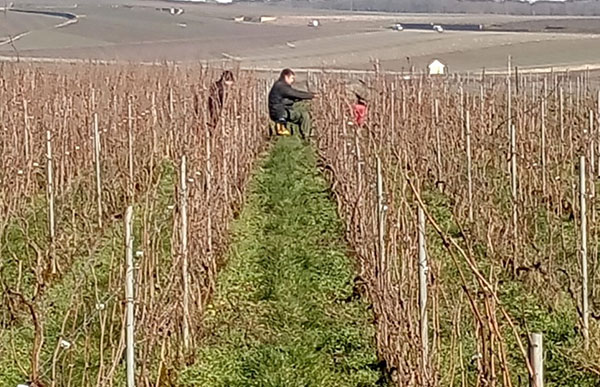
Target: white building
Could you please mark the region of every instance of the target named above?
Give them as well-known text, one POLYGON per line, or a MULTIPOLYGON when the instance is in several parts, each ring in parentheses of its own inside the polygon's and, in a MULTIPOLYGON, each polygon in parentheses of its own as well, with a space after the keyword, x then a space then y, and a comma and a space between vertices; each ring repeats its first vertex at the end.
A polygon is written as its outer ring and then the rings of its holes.
POLYGON ((446 69, 446 65, 445 65, 438 60, 436 59, 428 65, 429 73, 431 75, 441 75, 445 74, 446 69))

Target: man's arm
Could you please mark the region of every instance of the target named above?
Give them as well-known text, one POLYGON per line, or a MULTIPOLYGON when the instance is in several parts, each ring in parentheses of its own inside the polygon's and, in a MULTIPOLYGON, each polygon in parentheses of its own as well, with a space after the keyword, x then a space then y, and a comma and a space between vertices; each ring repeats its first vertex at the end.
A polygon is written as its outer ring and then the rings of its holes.
POLYGON ((312 93, 299 90, 295 89, 289 85, 285 85, 282 89, 282 97, 295 100, 309 100, 314 98, 314 94, 312 93))

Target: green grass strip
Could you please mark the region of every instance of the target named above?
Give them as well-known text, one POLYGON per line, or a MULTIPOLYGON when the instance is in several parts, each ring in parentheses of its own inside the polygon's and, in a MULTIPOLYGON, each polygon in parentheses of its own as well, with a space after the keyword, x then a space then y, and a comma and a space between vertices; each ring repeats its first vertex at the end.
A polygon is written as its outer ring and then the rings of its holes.
POLYGON ((314 152, 295 137, 280 139, 252 183, 249 200, 240 218, 234 225, 234 238, 226 267, 220 275, 216 295, 205 316, 205 332, 195 364, 180 375, 180 385, 225 386, 372 386, 385 385, 376 354, 372 318, 367 306, 353 290, 354 269, 343 238, 343 229, 325 182, 317 169, 314 152))

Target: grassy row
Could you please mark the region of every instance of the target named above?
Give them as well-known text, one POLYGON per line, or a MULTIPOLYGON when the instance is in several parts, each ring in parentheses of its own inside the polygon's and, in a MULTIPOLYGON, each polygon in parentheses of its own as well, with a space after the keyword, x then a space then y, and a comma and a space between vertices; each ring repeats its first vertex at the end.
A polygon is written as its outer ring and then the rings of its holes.
MULTIPOLYGON (((578 318, 575 306, 569 295, 565 292, 554 296, 561 302, 552 302, 544 297, 526 282, 507 274, 505 269, 496 265, 494 259, 489 256, 485 245, 477 243, 471 249, 482 273, 496 272, 499 298, 517 327, 522 341, 527 345, 527 332, 541 332, 544 336, 545 360, 545 381, 547 386, 591 387, 600 385, 600 377, 580 367, 578 356, 582 355, 583 344, 578 328, 578 318)), ((460 325, 461 335, 463 373, 457 368, 452 379, 450 360, 452 356, 459 357, 458 346, 452 349, 450 344, 453 326, 453 308, 463 291, 458 271, 439 236, 433 230, 428 229, 428 251, 431 259, 439 262, 442 286, 449 292, 446 299, 451 302, 441 302, 441 337, 444 356, 441 370, 443 385, 461 385, 461 379, 465 377, 467 385, 475 384, 478 369, 472 357, 478 353, 476 346, 475 326, 467 299, 460 306, 463 318, 460 325)), ((455 221, 452 211, 453 205, 450 200, 435 189, 431 189, 424 195, 428 209, 446 234, 460 241, 463 236, 455 221)), ((501 329, 507 344, 507 352, 514 383, 527 383, 527 370, 515 338, 507 325, 502 325, 501 329)), ((565 218, 563 230, 567 230, 569 244, 566 248, 576 252, 576 245, 573 228, 569 220, 565 218)), ((549 243, 549 236, 545 227, 540 227, 536 236, 539 243, 549 243)), ((472 294, 477 294, 477 288, 472 284, 468 284, 472 294)), ((465 263, 461 268, 465 272, 470 272, 465 263)), ((501 313, 497 312, 499 321, 503 320, 501 313)))
MULTIPOLYGON (((44 343, 41 354, 41 364, 42 380, 50 380, 52 359, 59 339, 63 338, 73 344, 69 349, 58 351, 57 379, 66 383, 67 376, 78 384, 95 385, 100 361, 100 347, 104 350, 105 367, 112 351, 119 341, 122 314, 123 284, 116 283, 123 261, 123 221, 115 219, 93 235, 88 235, 89 229, 80 219, 72 223, 65 219, 61 232, 72 236, 73 240, 61 247, 65 251, 57 251, 57 255, 71 254, 72 265, 61 268, 66 272, 58 281, 52 282, 35 302, 44 328, 44 343), (100 345, 100 318, 114 319, 115 329, 110 336, 107 330, 103 346, 100 345), (60 336, 65 321, 65 336, 60 336), (84 372, 91 379, 85 381, 84 372), (78 315, 73 313, 78 308, 78 315)), ((30 300, 33 278, 28 262, 35 262, 35 250, 27 240, 37 241, 40 251, 46 251, 46 208, 44 200, 32 204, 24 220, 11 222, 4 234, 0 255, 2 282, 6 287, 14 287, 16 282, 18 261, 26 262, 22 281, 23 293, 30 300)), ((30 359, 34 333, 31 317, 21 304, 11 315, 4 315, 5 326, 0 328, 0 379, 2 385, 14 385, 25 381, 30 372, 30 359)), ((172 211, 166 211, 168 205, 172 203, 176 173, 171 163, 164 162, 158 170, 156 180, 158 184, 154 207, 158 209, 149 219, 154 224, 171 224, 172 211)), ((160 250, 162 260, 170 257, 171 227, 161 228, 158 235, 160 250)), ((134 226, 136 247, 141 240, 141 207, 136 205, 134 226)), ((123 376, 123 368, 119 366, 113 379, 118 385, 123 376)), ((74 202, 70 209, 81 213, 86 204, 74 202)), ((0 289, 0 295, 7 296, 0 289)))
POLYGON ((179 384, 187 386, 372 386, 384 384, 374 345, 374 330, 367 306, 353 290, 354 270, 343 239, 343 230, 324 180, 317 172, 314 152, 295 138, 283 138, 278 141, 253 182, 247 206, 234 226, 234 239, 227 266, 220 275, 216 295, 205 316, 205 333, 195 365, 181 373, 179 384))

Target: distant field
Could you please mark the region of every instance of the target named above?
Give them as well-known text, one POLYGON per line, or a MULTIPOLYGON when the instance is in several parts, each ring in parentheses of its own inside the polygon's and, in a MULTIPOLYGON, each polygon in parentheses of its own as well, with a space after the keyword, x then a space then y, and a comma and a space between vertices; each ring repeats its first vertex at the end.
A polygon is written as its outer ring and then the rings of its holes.
MULTIPOLYGON (((600 64, 600 18, 559 18, 492 15, 422 15, 367 13, 358 14, 340 11, 297 9, 259 4, 237 4, 226 6, 137 0, 121 5, 85 1, 73 9, 73 2, 44 0, 34 6, 19 5, 23 8, 47 7, 53 5, 56 10, 65 9, 80 16, 78 23, 58 29, 51 27, 61 21, 50 17, 12 13, 0 14, 4 21, 0 26, 0 37, 30 31, 14 44, 21 57, 38 57, 140 61, 217 61, 235 59, 245 66, 265 68, 294 67, 328 67, 354 69, 369 69, 372 59, 378 58, 384 69, 397 70, 411 66, 422 69, 435 57, 446 63, 452 71, 472 71, 504 68, 507 56, 511 55, 517 65, 529 67, 563 66, 570 67, 600 64), (524 30, 537 32, 447 32, 440 34, 430 31, 393 32, 387 28, 395 22, 407 23, 472 23, 485 25, 485 29, 524 30), (233 22, 235 16, 256 16, 273 15, 279 17, 275 22, 262 24, 233 22), (178 16, 156 10, 156 7, 183 7, 185 13, 178 16), (313 18, 321 19, 322 27, 315 29, 306 25, 313 18)), ((8 45, 0 46, 0 55, 14 55, 14 49, 8 45)))
POLYGON ((0 38, 16 35, 28 31, 34 31, 47 29, 52 27, 57 22, 52 18, 26 14, 19 14, 8 12, 6 13, 0 10, 0 38))

